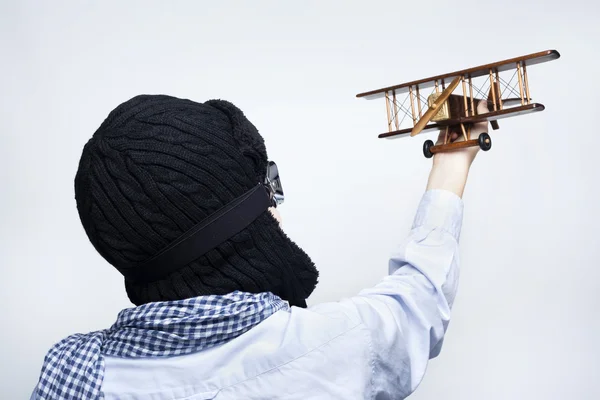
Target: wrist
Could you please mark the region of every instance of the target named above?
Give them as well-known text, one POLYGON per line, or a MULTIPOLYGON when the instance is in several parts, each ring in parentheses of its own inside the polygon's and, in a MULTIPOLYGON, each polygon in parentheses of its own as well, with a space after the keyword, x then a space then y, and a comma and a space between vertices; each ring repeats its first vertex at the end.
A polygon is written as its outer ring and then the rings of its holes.
POLYGON ((435 154, 433 158, 432 169, 454 170, 458 172, 468 172, 474 160, 474 157, 468 157, 467 154, 460 154, 452 152, 444 152, 435 154))
POLYGON ((461 197, 462 197, 466 183, 471 163, 467 160, 461 157, 440 157, 434 161, 429 177, 427 185, 427 190, 432 190, 437 189, 450 191, 461 197))

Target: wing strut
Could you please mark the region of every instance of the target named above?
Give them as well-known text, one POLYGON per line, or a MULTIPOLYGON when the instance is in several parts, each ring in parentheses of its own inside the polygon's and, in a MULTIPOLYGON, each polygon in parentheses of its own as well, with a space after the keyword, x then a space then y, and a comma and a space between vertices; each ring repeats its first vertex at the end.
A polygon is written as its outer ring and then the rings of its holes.
POLYGON ((427 111, 419 120, 412 130, 410 137, 415 136, 420 133, 437 113, 439 109, 450 96, 455 89, 461 81, 461 76, 454 79, 435 101, 432 105, 427 111))

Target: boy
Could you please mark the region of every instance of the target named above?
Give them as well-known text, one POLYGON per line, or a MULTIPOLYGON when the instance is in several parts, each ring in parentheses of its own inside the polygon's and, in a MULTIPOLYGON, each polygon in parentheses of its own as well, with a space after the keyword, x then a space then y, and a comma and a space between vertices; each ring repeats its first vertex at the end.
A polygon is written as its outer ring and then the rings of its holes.
MULTIPOLYGON (((307 308, 306 300, 317 285, 318 272, 308 255, 284 234, 278 223, 277 205, 283 201, 283 191, 275 164, 269 162, 262 137, 239 109, 229 102, 214 99, 203 104, 163 95, 139 95, 114 109, 84 147, 75 181, 77 207, 85 231, 97 251, 123 275, 128 296, 136 307, 122 311, 111 329, 70 336, 54 346, 47 354, 33 399, 401 399, 411 394, 422 380, 429 359, 438 356, 449 320, 458 280, 458 242, 462 220, 462 194, 477 147, 435 155, 429 181, 408 237, 400 242, 389 263, 389 275, 378 284, 340 302, 320 304, 307 308)), ((487 129, 486 123, 475 125, 470 133, 474 138, 487 129)))

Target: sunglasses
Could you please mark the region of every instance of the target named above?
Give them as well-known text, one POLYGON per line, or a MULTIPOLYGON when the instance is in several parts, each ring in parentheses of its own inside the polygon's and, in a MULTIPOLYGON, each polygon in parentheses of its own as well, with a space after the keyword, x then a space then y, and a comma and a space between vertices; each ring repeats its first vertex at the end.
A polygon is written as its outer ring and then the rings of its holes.
POLYGON ((269 191, 272 204, 273 208, 284 203, 284 195, 279 174, 277 166, 275 162, 269 161, 267 168, 267 172, 265 180, 265 185, 269 191))

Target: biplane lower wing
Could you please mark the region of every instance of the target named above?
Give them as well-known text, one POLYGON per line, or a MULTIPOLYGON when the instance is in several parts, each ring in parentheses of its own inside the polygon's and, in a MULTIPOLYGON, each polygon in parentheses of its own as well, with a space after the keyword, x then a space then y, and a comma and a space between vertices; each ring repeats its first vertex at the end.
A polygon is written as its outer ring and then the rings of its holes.
MULTIPOLYGON (((468 124, 485 121, 491 121, 539 112, 544 110, 544 105, 539 103, 532 103, 526 105, 508 108, 483 114, 466 117, 462 117, 453 119, 448 119, 427 125, 421 132, 429 132, 443 129, 448 126, 464 124, 468 124)), ((403 137, 410 134, 413 128, 404 129, 382 133, 377 137, 392 139, 403 137)))

